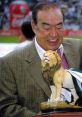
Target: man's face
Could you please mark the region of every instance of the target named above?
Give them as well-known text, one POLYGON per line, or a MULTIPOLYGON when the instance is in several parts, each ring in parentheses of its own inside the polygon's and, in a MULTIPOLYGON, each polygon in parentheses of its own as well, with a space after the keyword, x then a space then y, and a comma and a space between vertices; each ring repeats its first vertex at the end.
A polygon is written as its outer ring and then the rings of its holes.
POLYGON ((56 8, 56 9, 51 8, 51 9, 44 11, 46 10, 40 11, 38 12, 37 17, 37 24, 33 24, 35 23, 31 24, 34 26, 32 26, 34 31, 35 32, 37 41, 40 46, 45 50, 55 50, 59 47, 63 40, 63 16, 60 10, 56 8))

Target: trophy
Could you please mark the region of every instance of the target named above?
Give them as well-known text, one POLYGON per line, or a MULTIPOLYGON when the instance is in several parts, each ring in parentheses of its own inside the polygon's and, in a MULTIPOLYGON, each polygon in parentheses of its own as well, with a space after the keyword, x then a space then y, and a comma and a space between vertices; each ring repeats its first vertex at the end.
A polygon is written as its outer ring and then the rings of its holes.
POLYGON ((48 50, 44 55, 44 56, 41 62, 42 71, 43 77, 47 80, 48 80, 55 85, 56 91, 55 89, 55 94, 52 98, 52 101, 50 102, 42 102, 41 104, 41 108, 42 112, 46 112, 57 111, 72 111, 70 112, 75 111, 82 111, 82 108, 80 106, 76 106, 73 104, 68 104, 64 101, 62 101, 60 100, 61 92, 62 87, 64 79, 69 78, 67 77, 71 77, 72 79, 72 77, 68 71, 64 69, 61 65, 61 59, 59 55, 56 51, 48 50))

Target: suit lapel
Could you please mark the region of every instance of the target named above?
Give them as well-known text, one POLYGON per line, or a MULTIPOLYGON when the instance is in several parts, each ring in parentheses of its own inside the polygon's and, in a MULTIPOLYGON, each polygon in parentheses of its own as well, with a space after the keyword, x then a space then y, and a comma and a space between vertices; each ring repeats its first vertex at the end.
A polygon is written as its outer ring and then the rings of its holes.
POLYGON ((50 88, 42 76, 41 69, 41 64, 40 66, 41 62, 40 64, 40 59, 34 45, 34 42, 30 49, 29 54, 29 58, 27 58, 25 59, 29 62, 28 66, 29 64, 28 68, 30 69, 28 69, 32 77, 38 85, 39 86, 40 86, 48 97, 50 97, 51 92, 50 88))
POLYGON ((73 48, 71 43, 66 40, 64 42, 66 43, 63 44, 64 48, 64 53, 67 60, 70 68, 73 67, 71 68, 75 68, 77 65, 78 64, 76 60, 77 57, 75 52, 73 48))

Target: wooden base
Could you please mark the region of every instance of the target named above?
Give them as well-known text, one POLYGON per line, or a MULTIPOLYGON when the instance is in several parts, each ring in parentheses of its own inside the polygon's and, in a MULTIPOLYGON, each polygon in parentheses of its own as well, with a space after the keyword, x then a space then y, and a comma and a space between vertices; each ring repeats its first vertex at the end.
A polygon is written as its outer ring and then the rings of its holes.
POLYGON ((71 112, 73 113, 69 112, 71 113, 53 113, 43 114, 37 115, 34 117, 82 117, 82 112, 71 112))

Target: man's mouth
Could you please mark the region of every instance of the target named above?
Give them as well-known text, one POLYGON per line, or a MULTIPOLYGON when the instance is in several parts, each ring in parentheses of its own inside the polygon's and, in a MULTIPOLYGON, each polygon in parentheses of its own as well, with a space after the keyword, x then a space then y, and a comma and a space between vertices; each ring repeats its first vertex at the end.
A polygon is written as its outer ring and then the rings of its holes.
POLYGON ((49 39, 48 42, 51 46, 52 45, 57 44, 58 40, 56 39, 49 39))

